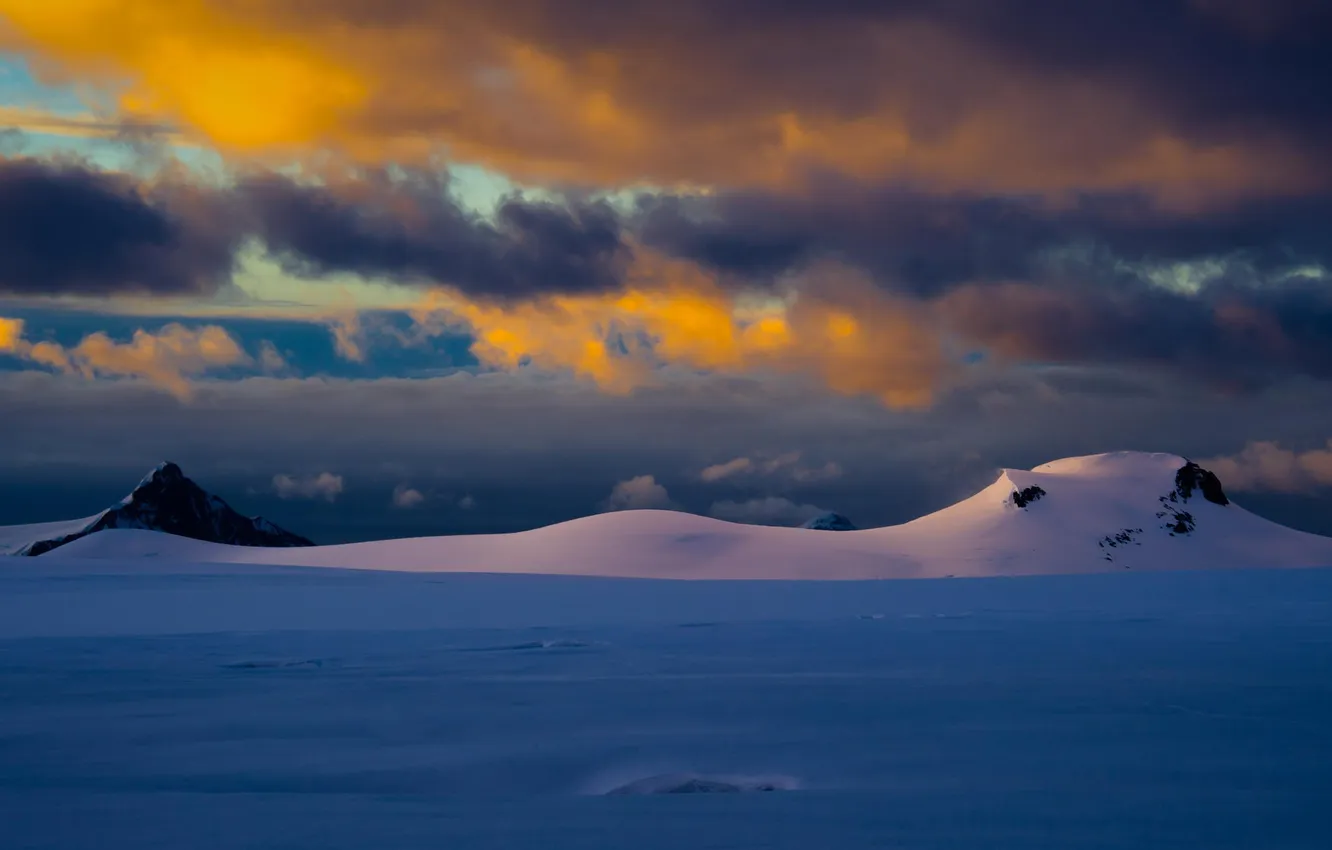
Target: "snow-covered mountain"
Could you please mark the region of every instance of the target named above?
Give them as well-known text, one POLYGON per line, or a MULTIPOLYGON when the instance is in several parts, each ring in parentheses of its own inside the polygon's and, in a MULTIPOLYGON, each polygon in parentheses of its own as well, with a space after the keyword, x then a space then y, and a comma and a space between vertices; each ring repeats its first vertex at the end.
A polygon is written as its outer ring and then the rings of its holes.
POLYGON ((831 534, 804 529, 749 526, 671 511, 631 511, 602 514, 520 533, 406 539, 295 549, 241 548, 139 531, 109 531, 75 541, 59 550, 60 556, 127 559, 153 555, 184 562, 215 562, 417 571, 560 574, 697 579, 858 579, 1077 573, 1113 570, 1332 566, 1332 538, 1296 531, 1258 517, 1230 502, 1215 476, 1177 455, 1124 452, 1058 460, 1027 470, 1004 469, 990 486, 966 500, 903 525, 831 534))
POLYGON ((166 462, 157 466, 118 504, 92 517, 77 520, 21 526, 0 527, 0 554, 38 556, 93 534, 112 529, 129 529, 165 533, 199 541, 247 547, 306 547, 314 545, 312 541, 287 531, 260 517, 246 517, 233 510, 225 501, 205 491, 184 475, 177 464, 166 462))
POLYGON ((835 512, 828 512, 810 519, 799 527, 806 529, 832 531, 853 531, 858 529, 847 517, 835 512))

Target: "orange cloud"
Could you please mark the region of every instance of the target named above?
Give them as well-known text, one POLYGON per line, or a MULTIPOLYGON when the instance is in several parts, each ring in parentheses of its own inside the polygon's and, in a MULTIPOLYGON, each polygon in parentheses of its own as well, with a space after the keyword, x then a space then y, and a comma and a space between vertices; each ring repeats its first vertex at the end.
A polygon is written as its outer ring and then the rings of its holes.
POLYGON ((56 370, 79 375, 90 380, 100 376, 141 378, 165 389, 182 400, 189 400, 194 393, 190 379, 212 370, 251 364, 252 360, 225 329, 213 325, 193 329, 174 323, 166 325, 157 333, 137 329, 128 343, 118 343, 102 332, 91 333, 70 350, 51 342, 30 343, 23 336, 23 320, 0 318, 0 351, 56 370))
POLYGON ((40 69, 50 77, 98 85, 110 90, 123 113, 182 124, 223 147, 250 148, 305 143, 326 135, 367 99, 369 87, 351 70, 330 59, 318 45, 266 29, 261 23, 248 21, 207 0, 166 0, 126 3, 121 0, 62 0, 57 3, 33 3, 26 0, 0 0, 0 12, 22 44, 36 47, 40 69))
POLYGON ((1215 122, 1205 137, 1183 117, 1115 75, 1032 67, 952 24, 893 14, 770 16, 744 35, 721 29, 727 14, 719 3, 715 21, 696 8, 659 20, 637 8, 601 9, 610 20, 584 26, 587 9, 554 16, 543 3, 399 2, 260 0, 75 0, 0 0, 0 14, 12 27, 11 45, 27 52, 47 77, 99 88, 133 118, 177 125, 225 149, 250 152, 335 150, 365 161, 423 160, 441 154, 491 167, 525 180, 600 184, 793 186, 813 168, 868 179, 902 179, 949 189, 1059 193, 1072 189, 1148 189, 1182 203, 1253 193, 1300 192, 1330 179, 1322 154, 1267 123, 1215 122))
POLYGON ((543 297, 511 304, 477 303, 451 290, 436 291, 413 314, 420 327, 435 328, 461 325, 476 337, 471 351, 484 364, 509 371, 527 365, 554 370, 568 370, 610 392, 624 393, 653 382, 657 368, 668 366, 725 374, 775 373, 810 377, 838 394, 875 396, 891 408, 927 407, 952 370, 936 327, 920 307, 877 291, 833 267, 814 271, 820 282, 784 299, 753 308, 686 264, 656 261, 621 293, 543 297))
POLYGON ((23 320, 0 317, 0 354, 17 354, 24 343, 23 338, 24 324, 23 320))

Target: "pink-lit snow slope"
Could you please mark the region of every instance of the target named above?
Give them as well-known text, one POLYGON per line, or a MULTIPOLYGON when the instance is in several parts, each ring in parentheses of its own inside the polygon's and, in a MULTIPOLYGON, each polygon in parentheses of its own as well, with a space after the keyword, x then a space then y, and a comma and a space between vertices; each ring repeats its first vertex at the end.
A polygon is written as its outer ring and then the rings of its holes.
POLYGON ((309 548, 269 549, 224 546, 145 531, 111 530, 83 538, 42 557, 128 559, 153 556, 185 563, 236 563, 428 572, 528 573, 693 579, 854 579, 1041 574, 1134 570, 1332 566, 1332 539, 1286 528, 1231 505, 1212 503, 1196 490, 1186 499, 1176 491, 1176 473, 1187 461, 1176 455, 1123 452, 1057 460, 1029 470, 1003 470, 993 484, 958 504, 898 526, 843 532, 749 526, 671 511, 631 511, 597 515, 520 533, 403 539, 309 548), (1019 508, 1012 495, 1036 487, 1043 494, 1019 508))

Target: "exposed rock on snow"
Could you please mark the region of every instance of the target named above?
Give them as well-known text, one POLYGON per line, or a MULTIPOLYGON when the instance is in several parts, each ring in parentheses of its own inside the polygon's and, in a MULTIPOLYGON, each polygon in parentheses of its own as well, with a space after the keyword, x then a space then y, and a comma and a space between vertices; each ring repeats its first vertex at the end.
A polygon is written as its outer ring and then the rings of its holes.
POLYGON ((1224 507, 1230 504, 1216 475, 1189 460, 1176 471, 1174 490, 1159 498, 1162 509, 1156 513, 1157 518, 1166 520, 1162 526, 1171 536, 1192 534, 1196 527, 1196 521, 1192 513, 1179 507, 1179 503, 1187 503, 1198 490, 1206 501, 1224 507))
POLYGON ((686 774, 666 774, 637 780, 610 790, 607 795, 705 794, 769 792, 796 790, 799 784, 787 777, 729 777, 686 774))
POLYGON ((1019 509, 1025 509, 1027 505, 1040 499, 1046 495, 1046 491, 1040 487, 1035 485, 1026 487, 1021 490, 1014 490, 1011 496, 1013 502, 1019 509))
POLYGON ((829 512, 808 520, 799 527, 807 529, 830 531, 853 531, 858 529, 847 517, 835 512, 829 512))
POLYGON ((1188 501, 1195 489, 1199 490, 1207 501, 1223 506, 1228 505, 1229 501, 1224 492, 1221 483, 1215 474, 1202 468, 1196 463, 1189 461, 1177 471, 1175 479, 1177 493, 1184 501, 1188 501))
POLYGON ((34 556, 43 554, 93 533, 109 529, 136 529, 161 532, 209 542, 251 547, 301 547, 314 545, 312 541, 287 531, 260 517, 245 517, 234 510, 223 500, 208 493, 186 477, 177 464, 165 462, 153 469, 120 504, 89 519, 85 524, 62 530, 59 534, 38 538, 16 548, 13 554, 34 556))

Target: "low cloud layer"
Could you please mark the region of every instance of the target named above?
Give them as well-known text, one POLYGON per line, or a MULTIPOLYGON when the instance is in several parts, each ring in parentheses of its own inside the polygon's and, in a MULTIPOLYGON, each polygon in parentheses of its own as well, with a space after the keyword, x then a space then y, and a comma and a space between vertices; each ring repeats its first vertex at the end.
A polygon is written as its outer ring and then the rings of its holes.
POLYGON ((1227 489, 1252 492, 1305 493, 1321 488, 1332 487, 1332 441, 1328 441, 1327 447, 1300 451, 1287 449, 1274 442, 1258 441, 1249 443, 1238 454, 1202 460, 1200 464, 1216 473, 1227 489))
MULTIPOLYGON (((1320 384, 1269 388, 1255 394, 1224 397, 1168 377, 1047 366, 1014 374, 982 373, 926 411, 888 412, 871 400, 829 396, 794 381, 682 374, 630 397, 604 394, 587 385, 535 375, 459 374, 421 379, 251 378, 200 382, 196 404, 185 405, 137 380, 87 383, 78 377, 44 372, 0 372, 0 418, 7 451, 0 455, 0 523, 46 521, 87 515, 118 498, 151 466, 168 457, 234 504, 322 542, 445 533, 518 530, 584 516, 602 509, 613 484, 645 473, 682 509, 705 515, 716 500, 742 502, 771 495, 838 511, 865 527, 904 522, 971 495, 993 482, 999 467, 1027 468, 1059 457, 1121 449, 1173 452, 1201 460, 1229 454, 1260 434, 1298 453, 1323 444, 1332 428, 1332 391, 1320 384), (778 456, 794 447, 843 467, 841 478, 800 486, 778 479, 707 484, 696 473, 720 458, 778 456), (271 485, 277 470, 298 480, 325 470, 343 477, 344 489, 332 507, 321 499, 279 499, 271 485), (407 512, 391 506, 392 490, 402 482, 439 498, 407 512), (475 510, 453 509, 462 494, 471 494, 475 510)), ((1241 506, 1297 526, 1332 533, 1332 509, 1316 490, 1285 498, 1240 490, 1231 495, 1241 506)))

